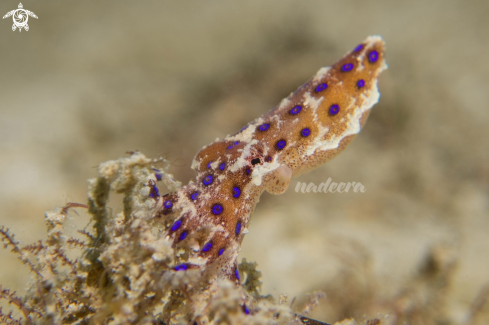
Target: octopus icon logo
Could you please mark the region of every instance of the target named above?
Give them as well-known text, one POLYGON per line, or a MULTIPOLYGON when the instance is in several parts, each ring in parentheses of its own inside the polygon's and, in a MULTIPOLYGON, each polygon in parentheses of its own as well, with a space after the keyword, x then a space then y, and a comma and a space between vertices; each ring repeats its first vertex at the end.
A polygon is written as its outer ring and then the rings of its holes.
POLYGON ((13 21, 12 30, 15 31, 18 27, 18 29, 20 33, 23 27, 27 32, 29 29, 29 27, 27 23, 28 21, 28 17, 30 16, 37 19, 38 17, 32 12, 28 10, 23 9, 23 7, 22 3, 19 3, 18 8, 9 12, 3 16, 3 19, 13 16, 13 21))

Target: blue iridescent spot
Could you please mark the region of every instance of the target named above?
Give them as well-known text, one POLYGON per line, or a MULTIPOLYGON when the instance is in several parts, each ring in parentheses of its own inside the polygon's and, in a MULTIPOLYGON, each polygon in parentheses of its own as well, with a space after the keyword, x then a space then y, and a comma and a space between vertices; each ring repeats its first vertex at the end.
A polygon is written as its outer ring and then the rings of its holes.
POLYGON ((284 147, 286 146, 286 141, 284 140, 279 140, 276 144, 277 149, 281 150, 285 148, 284 147))
POLYGON ((150 197, 152 198, 159 197, 159 191, 156 185, 154 185, 153 184, 152 189, 150 192, 150 197))
POLYGON ((267 162, 269 162, 273 159, 272 158, 271 156, 267 156, 266 159, 267 162))
POLYGON ((302 107, 300 105, 296 105, 298 106, 294 106, 290 111, 290 114, 295 115, 299 113, 301 111, 302 107))
POLYGON ((191 200, 195 201, 198 197, 199 196, 199 192, 195 192, 190 196, 191 200))
POLYGON ((357 87, 359 88, 363 88, 365 85, 365 81, 362 79, 361 79, 357 81, 357 87))
POLYGON ((212 206, 212 212, 214 215, 218 215, 222 213, 223 211, 223 206, 221 204, 217 203, 212 206))
POLYGON ((245 174, 250 174, 251 172, 251 170, 248 166, 245 171, 247 173, 245 174))
POLYGON ((243 310, 247 316, 248 314, 249 316, 250 312, 249 308, 245 305, 243 305, 243 310))
POLYGON ((265 131, 269 129, 270 125, 271 124, 266 123, 259 126, 259 131, 265 131))
POLYGON ((186 231, 182 232, 182 233, 179 238, 180 241, 184 240, 186 237, 188 233, 189 232, 186 231))
POLYGON ((166 209, 170 209, 173 205, 173 203, 169 200, 168 200, 164 202, 164 206, 166 209))
POLYGON ((236 267, 235 271, 235 275, 238 281, 240 280, 240 277, 238 269, 236 267))
POLYGON ((340 110, 339 105, 335 104, 334 104, 330 106, 329 113, 332 115, 336 115, 339 111, 340 110))
POLYGON ((210 185, 213 181, 213 176, 211 175, 207 175, 203 180, 203 184, 207 186, 210 185))
POLYGON ((173 232, 179 229, 182 223, 182 222, 181 218, 180 220, 177 220, 173 225, 171 228, 172 233, 173 232))
POLYGON ((183 271, 188 269, 188 265, 186 264, 181 264, 174 267, 175 272, 176 271, 183 271))
POLYGON ((222 255, 225 249, 226 248, 221 248, 218 253, 219 256, 222 255))
POLYGON ((306 137, 310 135, 310 133, 311 133, 309 128, 304 128, 303 130, 302 128, 301 135, 304 137, 306 137))
POLYGON ((317 93, 322 91, 328 88, 328 85, 326 83, 322 83, 318 85, 315 90, 317 93))
POLYGON ((363 49, 363 44, 360 44, 352 51, 357 52, 358 52, 363 49))
POLYGON ((210 242, 206 244, 205 244, 203 248, 202 247, 202 252, 206 252, 210 250, 212 247, 212 243, 210 242))
POLYGON ((208 170, 210 168, 211 168, 212 161, 210 161, 207 165, 208 170))
POLYGON ((352 63, 347 63, 343 65, 341 69, 343 72, 347 72, 352 70, 354 66, 352 63))
POLYGON ((378 60, 379 56, 378 52, 374 50, 372 51, 368 54, 368 58, 371 63, 375 63, 378 60))
POLYGON ((157 181, 161 181, 162 177, 162 175, 158 170, 158 169, 153 168, 153 171, 155 171, 155 174, 154 174, 156 178, 157 181))
POLYGON ((237 141, 227 147, 227 149, 230 149, 234 147, 235 146, 241 142, 237 141))
POLYGON ((219 168, 222 172, 224 170, 226 165, 224 161, 223 164, 222 162, 219 166, 219 168))
POLYGON ((244 127, 240 129, 240 133, 241 132, 248 128, 249 125, 248 125, 244 126, 244 127))
POLYGON ((241 222, 239 221, 236 226, 235 232, 237 236, 238 234, 239 236, 241 229, 241 222))
POLYGON ((241 192, 240 188, 235 186, 234 188, 233 186, 233 190, 232 193, 234 194, 232 194, 234 198, 239 198, 241 193, 241 192))

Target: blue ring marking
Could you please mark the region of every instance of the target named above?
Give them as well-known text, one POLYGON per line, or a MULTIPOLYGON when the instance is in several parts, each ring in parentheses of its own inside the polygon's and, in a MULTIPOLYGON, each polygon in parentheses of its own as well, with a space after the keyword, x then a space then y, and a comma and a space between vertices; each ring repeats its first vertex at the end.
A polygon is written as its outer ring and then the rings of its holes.
POLYGON ((277 149, 281 150, 285 148, 286 144, 286 141, 284 140, 279 140, 276 144, 277 149))
POLYGON ((189 232, 186 231, 182 232, 182 233, 179 238, 180 241, 184 240, 186 237, 188 233, 189 232))
POLYGON ((210 243, 205 244, 203 248, 202 247, 202 252, 206 252, 210 250, 212 247, 212 242, 208 242, 210 243))
POLYGON ((303 108, 299 105, 294 106, 290 111, 289 110, 290 114, 295 115, 299 113, 302 109, 303 108))
POLYGON ((159 196, 159 191, 157 186, 155 185, 154 184, 153 189, 154 191, 156 196, 159 196))
POLYGON ((222 204, 217 203, 213 205, 211 210, 214 215, 219 215, 223 212, 223 208, 222 204))
POLYGON ((188 264, 181 264, 174 267, 175 272, 176 271, 184 271, 188 269, 188 264))
POLYGON ((191 197, 191 200, 195 201, 198 197, 200 193, 198 192, 193 192, 195 193, 191 194, 190 199, 191 197))
POLYGON ((357 81, 357 87, 359 88, 363 88, 365 85, 365 81, 362 79, 361 79, 357 81))
POLYGON ((246 305, 243 305, 243 310, 246 315, 249 315, 250 313, 250 311, 246 305))
POLYGON ((225 249, 226 248, 221 248, 218 253, 219 256, 222 255, 225 249))
POLYGON ((263 131, 261 132, 268 130, 270 126, 270 124, 269 123, 265 123, 259 126, 259 131, 263 131))
POLYGON ((376 51, 375 50, 371 51, 368 55, 368 58, 370 63, 374 63, 377 62, 377 61, 379 57, 379 53, 376 51))
POLYGON ((236 226, 235 232, 237 236, 238 234, 239 236, 241 229, 241 222, 239 221, 236 226))
POLYGON ((206 176, 203 180, 203 184, 206 186, 210 185, 213 181, 213 176, 209 174, 209 175, 206 176))
POLYGON ((241 142, 237 141, 227 147, 227 149, 231 149, 232 148, 240 143, 241 142))
POLYGON ((156 185, 153 185, 152 188, 153 191, 150 194, 150 195, 153 199, 156 196, 157 197, 161 196, 159 195, 159 191, 156 185))
POLYGON ((162 175, 159 171, 158 169, 153 168, 152 170, 156 173, 154 174, 155 176, 157 181, 161 181, 162 179, 162 175))
POLYGON ((182 223, 182 220, 180 219, 176 221, 171 228, 171 232, 173 232, 179 229, 182 223))
POLYGON ((354 66, 352 63, 347 63, 343 65, 341 69, 344 72, 348 72, 352 70, 354 66))
POLYGON ((303 130, 302 128, 301 134, 303 137, 307 137, 309 136, 311 132, 309 128, 304 128, 303 130))
POLYGON ((328 88, 328 87, 327 83, 322 83, 320 84, 316 87, 315 91, 318 93, 328 88))
POLYGON ((339 105, 335 104, 334 104, 330 106, 329 112, 331 115, 335 115, 339 112, 340 108, 339 105))
POLYGON ((358 52, 363 49, 363 44, 359 44, 353 51, 354 52, 358 52))
POLYGON ((222 162, 219 166, 219 168, 222 172, 224 170, 226 165, 224 161, 223 164, 222 162))
POLYGON ((235 275, 238 281, 240 281, 240 277, 238 269, 236 267, 235 271, 235 275))
POLYGON ((168 200, 164 202, 164 206, 167 210, 168 209, 172 208, 173 204, 170 200, 168 200))
POLYGON ((234 187, 233 188, 232 194, 234 198, 239 198, 241 193, 241 191, 239 187, 236 186, 234 187))
POLYGON ((159 197, 159 191, 156 185, 153 185, 150 192, 149 196, 152 198, 159 197))

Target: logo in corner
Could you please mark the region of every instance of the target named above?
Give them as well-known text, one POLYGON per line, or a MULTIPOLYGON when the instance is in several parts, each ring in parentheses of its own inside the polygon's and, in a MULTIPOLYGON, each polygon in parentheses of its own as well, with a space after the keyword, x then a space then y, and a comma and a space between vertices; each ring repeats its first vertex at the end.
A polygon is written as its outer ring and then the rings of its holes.
POLYGON ((37 19, 39 18, 32 12, 28 10, 23 9, 23 5, 19 2, 18 8, 9 12, 3 16, 3 19, 13 16, 13 21, 12 30, 14 31, 18 28, 20 33, 23 27, 27 32, 29 29, 29 27, 27 23, 28 21, 28 17, 30 16, 37 19))

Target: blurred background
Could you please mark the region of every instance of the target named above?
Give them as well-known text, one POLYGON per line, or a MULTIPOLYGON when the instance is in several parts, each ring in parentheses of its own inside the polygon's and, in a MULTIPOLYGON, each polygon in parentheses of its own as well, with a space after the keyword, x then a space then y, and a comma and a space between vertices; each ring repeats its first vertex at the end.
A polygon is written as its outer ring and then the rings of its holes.
MULTIPOLYGON (((263 275, 263 294, 288 294, 289 301, 304 302, 307 293, 322 289, 327 295, 312 317, 332 322, 345 317, 374 317, 377 313, 410 314, 412 324, 455 324, 487 322, 489 311, 489 106, 489 4, 488 0, 334 1, 262 0, 234 1, 25 1, 21 3, 40 18, 29 18, 30 31, 12 32, 12 17, 0 20, 0 223, 10 228, 22 245, 45 237, 44 212, 69 202, 86 203, 87 179, 96 175, 97 164, 126 155, 126 151, 139 150, 149 157, 164 156, 173 163, 169 171, 185 184, 194 177, 190 162, 202 146, 232 133, 270 109, 309 78, 321 67, 330 65, 370 35, 379 34, 386 40, 388 68, 380 77, 381 102, 375 106, 364 129, 347 150, 325 166, 294 179, 289 190, 279 197, 265 193, 258 204, 240 256, 257 263, 263 275), (367 189, 366 193, 295 193, 296 182, 325 182, 330 176, 334 182, 361 182, 367 189)), ((0 250, 0 283, 21 293, 29 278, 28 271, 6 250, 0 250)), ((88 222, 88 215, 71 213, 68 227, 73 233, 88 222)), ((0 15, 17 8, 18 1, 8 0, 0 2, 0 15)))

